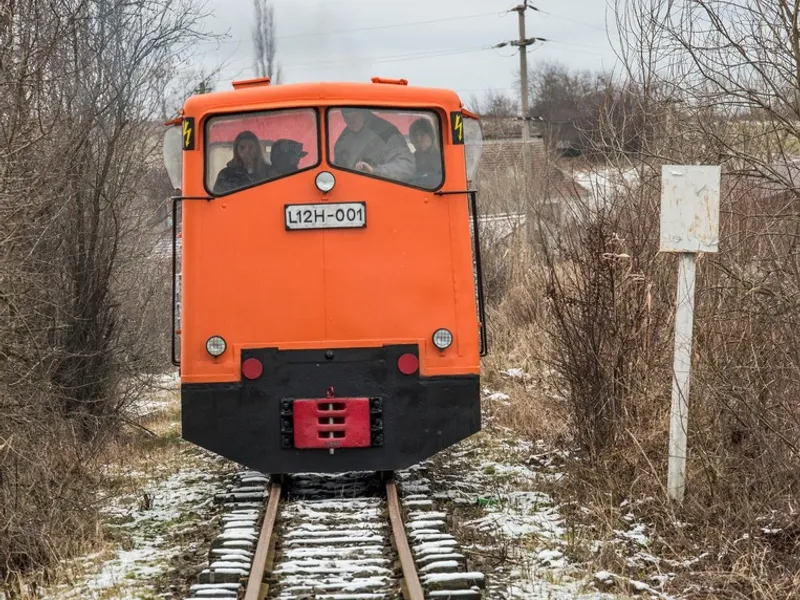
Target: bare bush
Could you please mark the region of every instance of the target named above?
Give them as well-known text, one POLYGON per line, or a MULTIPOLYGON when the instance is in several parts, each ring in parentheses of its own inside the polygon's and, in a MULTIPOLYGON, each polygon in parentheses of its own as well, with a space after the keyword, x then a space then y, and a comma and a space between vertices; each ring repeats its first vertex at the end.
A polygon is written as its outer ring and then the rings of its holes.
MULTIPOLYGON (((657 413, 644 400, 664 391, 664 385, 654 383, 663 374, 665 341, 664 324, 671 308, 665 286, 669 280, 657 255, 658 226, 657 197, 651 189, 621 180, 613 193, 604 188, 594 190, 595 195, 586 199, 564 198, 566 217, 556 236, 544 220, 540 220, 540 227, 558 242, 555 246, 543 245, 543 257, 546 267, 543 280, 550 301, 546 328, 553 343, 553 365, 564 384, 563 392, 571 400, 576 437, 581 445, 595 455, 618 443, 627 443, 624 432, 631 426, 649 424, 657 413)), ((603 176, 621 175, 612 169, 603 176)))
POLYGON ((470 99, 469 104, 473 112, 480 114, 481 118, 493 117, 496 118, 511 118, 519 116, 519 103, 515 98, 506 93, 494 90, 487 90, 481 98, 473 94, 470 99))
POLYGON ((191 0, 150 0, 134 3, 80 0, 56 3, 22 0, 0 6, 0 192, 0 357, 0 571, 0 581, 7 580, 16 570, 50 564, 92 529, 90 473, 104 439, 114 431, 130 387, 123 384, 127 375, 162 369, 151 359, 155 351, 152 325, 153 306, 148 304, 169 281, 146 278, 158 269, 152 258, 154 199, 146 193, 159 157, 159 131, 152 126, 170 70, 197 37, 198 10, 191 0))
POLYGON ((596 72, 588 70, 574 71, 557 62, 544 62, 534 66, 529 75, 530 94, 533 99, 530 114, 539 121, 549 148, 567 154, 579 154, 591 159, 606 160, 613 154, 623 156, 640 152, 657 127, 657 122, 644 109, 644 90, 634 82, 622 79, 609 72, 596 72), (615 133, 609 137, 610 129, 615 133))
MULTIPOLYGON (((554 237, 559 243, 544 247, 550 301, 546 321, 554 364, 573 411, 573 434, 588 451, 586 462, 576 463, 575 490, 608 518, 608 494, 615 502, 636 498, 664 541, 657 549, 670 557, 702 547, 716 558, 704 569, 710 597, 791 597, 798 592, 797 518, 793 500, 800 484, 798 409, 794 400, 800 393, 800 357, 796 341, 800 332, 798 183, 800 158, 796 90, 800 85, 800 35, 797 28, 798 8, 791 3, 750 0, 618 1, 616 9, 624 71, 617 86, 632 90, 635 102, 607 105, 596 152, 605 159, 590 175, 598 184, 591 202, 565 197, 568 217, 554 237), (699 258, 691 396, 687 495, 679 516, 665 498, 669 398, 671 383, 675 257, 657 253, 661 166, 665 164, 722 164, 720 252, 699 258), (624 122, 648 124, 636 153, 625 152, 624 122), (607 187, 609 175, 617 174, 618 187, 607 187), (678 520, 692 527, 675 527, 678 520)), ((675 585, 698 586, 696 576, 685 575, 675 585)), ((542 221, 540 229, 549 236, 553 228, 542 221)), ((608 519, 609 531, 619 525, 608 519)))

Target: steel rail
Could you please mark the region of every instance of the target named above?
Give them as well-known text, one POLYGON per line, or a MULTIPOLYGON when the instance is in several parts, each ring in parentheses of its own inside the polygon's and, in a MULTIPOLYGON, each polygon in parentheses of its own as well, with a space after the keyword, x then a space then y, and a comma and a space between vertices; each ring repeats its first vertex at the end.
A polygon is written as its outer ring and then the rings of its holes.
POLYGON ((266 511, 248 579, 244 600, 261 600, 261 589, 267 562, 279 506, 281 493, 281 484, 274 481, 270 487, 266 511))
POLYGON ((425 600, 415 564, 410 548, 403 523, 396 485, 393 478, 389 478, 386 482, 387 503, 393 534, 399 557, 407 594, 406 600, 425 600))

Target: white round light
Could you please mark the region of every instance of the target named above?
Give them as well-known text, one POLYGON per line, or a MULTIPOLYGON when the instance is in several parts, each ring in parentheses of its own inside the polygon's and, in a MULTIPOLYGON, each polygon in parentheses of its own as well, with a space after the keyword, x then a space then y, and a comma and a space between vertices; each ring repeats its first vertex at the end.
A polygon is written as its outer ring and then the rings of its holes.
POLYGON ((226 342, 222 337, 218 336, 212 336, 207 340, 206 344, 206 348, 209 354, 215 357, 218 357, 224 353, 226 349, 226 342))
POLYGON ((332 173, 326 171, 322 171, 316 176, 315 181, 316 187, 321 191, 325 193, 331 191, 335 185, 335 178, 332 173))
POLYGON ((453 340, 453 334, 448 330, 443 328, 437 330, 433 335, 433 342, 436 347, 442 350, 446 349, 452 344, 453 340))

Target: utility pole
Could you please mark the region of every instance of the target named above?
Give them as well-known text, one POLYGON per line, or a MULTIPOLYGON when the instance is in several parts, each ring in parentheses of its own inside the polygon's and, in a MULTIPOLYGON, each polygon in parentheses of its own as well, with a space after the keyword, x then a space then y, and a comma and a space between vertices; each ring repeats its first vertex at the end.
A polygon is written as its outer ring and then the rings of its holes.
POLYGON ((528 9, 539 12, 539 9, 532 5, 529 0, 523 0, 523 3, 508 11, 518 12, 519 28, 519 39, 500 43, 494 46, 500 48, 507 46, 517 46, 520 50, 520 91, 522 115, 522 154, 524 186, 521 192, 520 205, 525 207, 530 232, 534 220, 535 204, 530 193, 533 184, 531 178, 531 157, 529 124, 530 116, 528 81, 527 47, 537 42, 546 42, 546 39, 537 37, 527 38, 525 15, 528 9))
POLYGON ((520 67, 521 95, 521 101, 523 125, 522 129, 523 141, 526 147, 530 137, 528 119, 529 113, 527 52, 526 33, 526 22, 525 15, 526 11, 529 6, 527 2, 511 10, 518 12, 519 26, 520 67))
POLYGON ((522 109, 523 131, 523 140, 527 142, 530 136, 528 121, 530 121, 529 110, 528 72, 527 61, 527 47, 537 42, 547 42, 547 39, 539 37, 526 38, 526 29, 525 14, 528 9, 539 12, 541 11, 526 0, 523 4, 517 6, 509 10, 509 12, 518 12, 519 24, 519 39, 498 43, 493 48, 502 48, 508 46, 516 46, 520 48, 520 89, 522 109))
POLYGON ((526 32, 526 25, 525 16, 528 9, 539 12, 539 9, 534 6, 527 0, 525 2, 509 10, 509 12, 518 12, 519 30, 519 39, 500 43, 493 47, 500 48, 507 46, 517 46, 520 50, 520 90, 523 128, 522 126, 523 148, 527 157, 527 147, 530 139, 529 122, 530 120, 529 109, 528 68, 527 63, 527 47, 537 42, 547 42, 546 38, 534 37, 528 38, 526 32))

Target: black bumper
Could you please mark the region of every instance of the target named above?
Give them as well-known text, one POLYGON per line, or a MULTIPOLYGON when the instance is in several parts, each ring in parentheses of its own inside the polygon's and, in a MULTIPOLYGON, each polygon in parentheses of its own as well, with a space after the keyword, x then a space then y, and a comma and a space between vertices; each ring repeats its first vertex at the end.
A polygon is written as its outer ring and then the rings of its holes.
POLYGON ((263 375, 258 380, 227 384, 184 384, 181 389, 183 438, 249 468, 268 474, 395 470, 413 465, 481 430, 479 376, 471 375, 424 378, 417 375, 404 375, 397 369, 397 359, 404 353, 419 354, 414 345, 396 345, 375 348, 281 351, 274 349, 247 350, 242 353, 242 362, 250 357, 258 358, 264 366, 263 375), (380 400, 382 428, 381 444, 365 448, 317 449, 298 449, 286 446, 286 436, 281 429, 282 401, 303 398, 324 398, 332 391, 335 397, 367 397, 380 400))

